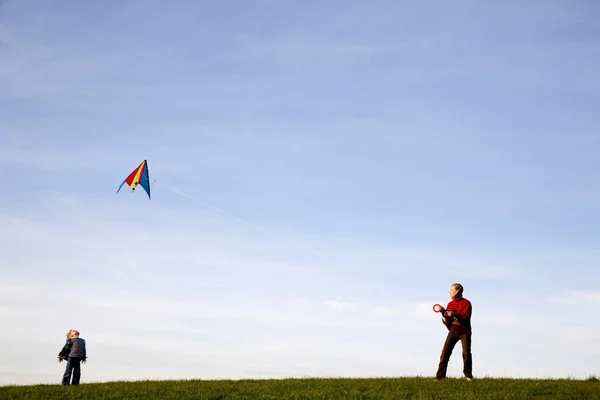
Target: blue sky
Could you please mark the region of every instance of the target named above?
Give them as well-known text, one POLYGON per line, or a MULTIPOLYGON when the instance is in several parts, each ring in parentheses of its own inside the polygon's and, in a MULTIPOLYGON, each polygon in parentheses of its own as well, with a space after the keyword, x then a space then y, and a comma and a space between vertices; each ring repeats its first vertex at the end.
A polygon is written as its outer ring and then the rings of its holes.
MULTIPOLYGON (((78 329, 88 343, 89 363, 83 367, 83 381, 179 378, 259 378, 301 376, 434 376, 446 331, 430 306, 447 302, 449 285, 460 281, 474 307, 474 376, 549 377, 585 377, 598 372, 600 322, 592 316, 600 304, 599 189, 600 124, 595 114, 600 92, 600 4, 592 1, 415 2, 403 1, 102 1, 0 1, 0 246, 1 282, 0 384, 58 383, 64 366, 54 361, 68 329, 78 329), (123 179, 146 158, 153 183, 151 202, 142 191, 114 193, 123 179)), ((448 375, 461 376, 460 347, 456 347, 448 375)))

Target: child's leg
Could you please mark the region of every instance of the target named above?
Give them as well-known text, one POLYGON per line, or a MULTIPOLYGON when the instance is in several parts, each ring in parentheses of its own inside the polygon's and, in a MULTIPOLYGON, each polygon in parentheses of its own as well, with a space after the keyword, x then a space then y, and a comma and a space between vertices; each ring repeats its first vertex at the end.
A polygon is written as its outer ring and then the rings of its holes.
POLYGON ((77 358, 72 361, 73 371, 73 377, 72 384, 75 385, 79 385, 80 378, 81 374, 80 369, 80 365, 81 359, 77 358))
POLYGON ((72 369, 71 358, 69 357, 66 362, 66 365, 62 381, 62 386, 65 386, 69 385, 71 378, 72 369))

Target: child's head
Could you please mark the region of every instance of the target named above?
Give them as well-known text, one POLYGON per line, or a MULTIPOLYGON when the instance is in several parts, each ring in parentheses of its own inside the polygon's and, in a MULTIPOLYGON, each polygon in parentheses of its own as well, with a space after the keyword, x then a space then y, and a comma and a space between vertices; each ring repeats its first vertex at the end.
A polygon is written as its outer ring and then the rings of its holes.
POLYGON ((69 339, 79 337, 79 332, 76 330, 71 329, 67 334, 66 336, 68 340, 69 339))

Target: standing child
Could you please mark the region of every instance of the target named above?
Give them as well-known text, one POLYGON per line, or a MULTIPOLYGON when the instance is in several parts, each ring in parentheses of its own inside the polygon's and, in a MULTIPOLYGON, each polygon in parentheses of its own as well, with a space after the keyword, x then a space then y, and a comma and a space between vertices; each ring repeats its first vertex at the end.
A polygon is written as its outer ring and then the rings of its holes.
MULTIPOLYGON (((71 385, 79 385, 81 373, 80 366, 81 362, 86 363, 87 357, 85 340, 79 337, 80 333, 76 330, 70 330, 67 342, 70 340, 70 347, 67 354, 66 352, 65 347, 61 350, 61 354, 64 354, 63 350, 67 355, 67 362, 61 385, 65 386, 69 385, 72 377, 71 385)), ((59 363, 63 360, 59 353, 59 363)))

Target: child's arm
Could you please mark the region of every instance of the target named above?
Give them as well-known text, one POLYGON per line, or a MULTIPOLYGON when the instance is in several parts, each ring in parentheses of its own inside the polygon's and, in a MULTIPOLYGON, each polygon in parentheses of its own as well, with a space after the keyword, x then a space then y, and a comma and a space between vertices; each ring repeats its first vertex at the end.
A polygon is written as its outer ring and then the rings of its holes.
POLYGON ((58 362, 62 362, 63 360, 68 358, 72 343, 71 340, 67 340, 67 341, 61 350, 58 355, 58 362))

